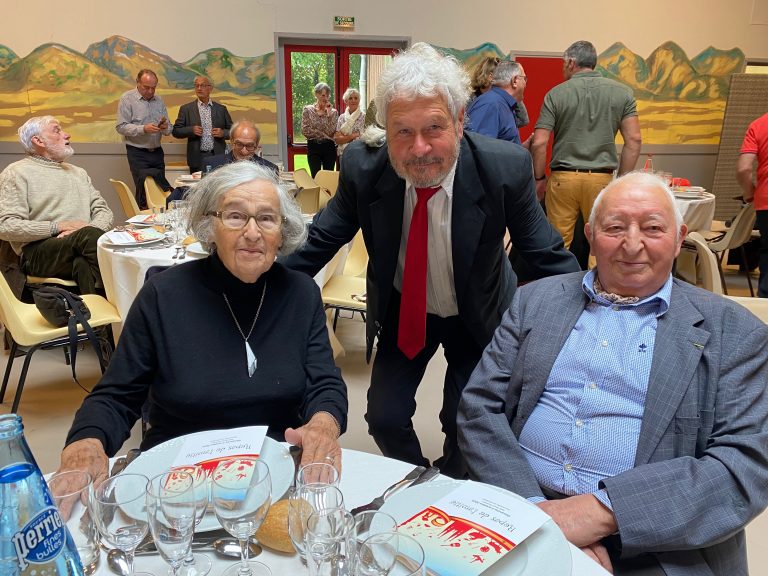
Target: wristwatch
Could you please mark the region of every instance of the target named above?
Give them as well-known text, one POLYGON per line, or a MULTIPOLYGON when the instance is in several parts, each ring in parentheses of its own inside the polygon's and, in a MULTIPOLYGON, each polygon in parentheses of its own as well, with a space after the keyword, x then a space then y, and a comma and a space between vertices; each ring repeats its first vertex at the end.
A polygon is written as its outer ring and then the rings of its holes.
POLYGON ((535 180, 538 181, 542 181, 546 179, 546 174, 545 174, 540 177, 535 177, 535 180))

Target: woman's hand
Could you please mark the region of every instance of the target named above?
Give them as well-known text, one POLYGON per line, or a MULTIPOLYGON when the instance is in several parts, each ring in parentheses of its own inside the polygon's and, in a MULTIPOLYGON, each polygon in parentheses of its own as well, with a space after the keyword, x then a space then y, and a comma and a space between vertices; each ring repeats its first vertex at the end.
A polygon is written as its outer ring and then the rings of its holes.
POLYGON ((331 463, 341 474, 341 448, 338 442, 338 424, 330 414, 323 412, 318 412, 306 424, 296 429, 288 428, 285 433, 286 441, 291 444, 302 446, 303 450, 301 464, 303 466, 312 462, 331 463))
POLYGON ((92 477, 94 486, 99 484, 108 477, 108 472, 109 460, 100 441, 92 438, 75 441, 67 446, 62 450, 59 472, 69 470, 83 470, 89 473, 92 477))

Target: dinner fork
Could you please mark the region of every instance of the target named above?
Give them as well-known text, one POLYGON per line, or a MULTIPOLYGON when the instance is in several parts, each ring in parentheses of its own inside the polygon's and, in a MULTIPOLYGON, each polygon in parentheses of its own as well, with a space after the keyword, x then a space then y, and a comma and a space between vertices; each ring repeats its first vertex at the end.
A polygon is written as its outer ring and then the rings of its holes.
POLYGON ((180 252, 182 249, 182 247, 181 246, 177 246, 176 248, 175 246, 175 252, 173 256, 172 255, 172 259, 177 259, 179 256, 180 252))
POLYGON ((187 250, 187 246, 182 246, 181 250, 181 254, 180 254, 178 259, 180 260, 184 260, 186 256, 187 250))
POLYGON ((381 508, 387 498, 396 491, 403 487, 411 484, 427 470, 424 466, 417 466, 407 475, 402 479, 388 487, 382 494, 367 504, 353 508, 350 512, 354 515, 364 511, 377 510, 381 508))

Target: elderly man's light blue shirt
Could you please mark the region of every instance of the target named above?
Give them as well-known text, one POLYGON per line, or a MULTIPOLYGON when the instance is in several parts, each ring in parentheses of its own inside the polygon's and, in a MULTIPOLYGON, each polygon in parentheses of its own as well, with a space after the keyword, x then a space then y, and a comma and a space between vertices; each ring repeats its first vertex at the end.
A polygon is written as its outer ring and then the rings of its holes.
POLYGON ((658 292, 634 304, 623 305, 615 304, 596 294, 593 288, 595 273, 593 269, 585 275, 581 286, 590 300, 576 323, 555 362, 541 397, 521 432, 519 442, 540 485, 566 495, 592 493, 606 506, 611 507, 607 492, 598 489, 599 481, 633 468, 640 431, 654 350, 657 321, 669 308, 672 284, 671 275, 658 292))

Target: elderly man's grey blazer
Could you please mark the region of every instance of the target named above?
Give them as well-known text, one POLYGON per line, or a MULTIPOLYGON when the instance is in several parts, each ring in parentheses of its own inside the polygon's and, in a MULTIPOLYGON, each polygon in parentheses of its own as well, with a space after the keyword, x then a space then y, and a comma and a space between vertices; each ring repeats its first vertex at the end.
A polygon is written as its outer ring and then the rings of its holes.
MULTIPOLYGON (((618 525, 622 559, 648 553, 655 556, 668 576, 747 574, 744 526, 768 505, 768 393, 768 327, 742 307, 714 294, 674 280, 669 310, 659 318, 653 359, 634 468, 601 482, 608 493, 618 525)), ((541 496, 541 490, 516 439, 541 396, 555 360, 589 300, 580 286, 584 272, 549 278, 529 284, 519 290, 463 393, 458 416, 459 442, 472 478, 503 487, 526 497, 541 496)))

